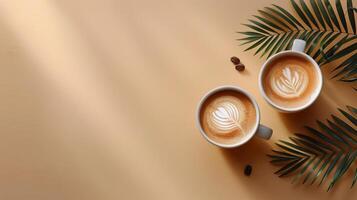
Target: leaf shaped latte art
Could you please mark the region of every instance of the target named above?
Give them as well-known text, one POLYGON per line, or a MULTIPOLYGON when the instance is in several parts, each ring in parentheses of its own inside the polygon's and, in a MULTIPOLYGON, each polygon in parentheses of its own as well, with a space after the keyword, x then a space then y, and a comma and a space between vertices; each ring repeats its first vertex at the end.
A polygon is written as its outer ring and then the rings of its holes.
POLYGON ((212 124, 213 128, 219 133, 223 133, 223 134, 232 132, 232 131, 237 129, 241 129, 239 122, 240 118, 240 114, 239 110, 233 103, 227 102, 223 102, 212 112, 210 117, 212 124))
POLYGON ((303 68, 298 66, 290 67, 287 66, 282 69, 282 72, 278 73, 271 78, 271 87, 275 93, 282 97, 287 98, 292 98, 300 96, 305 90, 307 86, 308 82, 308 78, 307 73, 303 68))

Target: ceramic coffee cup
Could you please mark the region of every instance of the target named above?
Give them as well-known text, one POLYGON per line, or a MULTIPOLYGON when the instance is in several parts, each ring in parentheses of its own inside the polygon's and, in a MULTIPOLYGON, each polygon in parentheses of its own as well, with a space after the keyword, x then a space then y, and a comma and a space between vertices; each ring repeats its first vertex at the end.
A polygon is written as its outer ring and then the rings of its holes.
POLYGON ((220 147, 225 148, 232 148, 240 146, 244 144, 253 138, 253 136, 257 136, 264 139, 269 140, 272 135, 272 129, 264 125, 260 124, 260 112, 259 107, 256 101, 251 94, 240 88, 236 86, 227 85, 215 88, 206 93, 199 102, 196 112, 196 124, 202 136, 209 142, 220 147), (241 139, 232 144, 226 144, 218 142, 208 136, 206 132, 205 132, 201 123, 201 112, 203 105, 207 99, 216 94, 220 92, 224 92, 226 91, 235 92, 243 95, 249 99, 254 108, 254 113, 256 117, 251 131, 241 139))
MULTIPOLYGON (((270 57, 263 65, 260 71, 259 78, 258 77, 260 91, 267 103, 279 111, 288 113, 297 112, 307 108, 315 102, 319 95, 322 89, 323 83, 323 79, 321 71, 319 66, 313 58, 303 52, 306 44, 305 40, 295 39, 291 50, 280 52, 270 57), (267 90, 264 84, 268 84, 267 81, 264 81, 269 67, 271 68, 272 63, 277 61, 277 59, 287 58, 293 56, 302 58, 306 60, 317 75, 313 78, 310 78, 309 84, 314 80, 314 85, 312 92, 308 96, 307 100, 299 106, 293 107, 287 107, 283 105, 273 101, 267 94, 267 90)), ((295 79, 292 78, 291 82, 296 83, 295 79)), ((292 77, 290 70, 287 74, 292 77)), ((280 87, 285 87, 284 85, 280 87)))

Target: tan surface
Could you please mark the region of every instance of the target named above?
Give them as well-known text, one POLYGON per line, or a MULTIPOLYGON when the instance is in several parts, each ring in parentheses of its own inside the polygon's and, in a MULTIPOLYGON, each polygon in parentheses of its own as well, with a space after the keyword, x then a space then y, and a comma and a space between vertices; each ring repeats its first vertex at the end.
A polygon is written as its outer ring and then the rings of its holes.
MULTIPOLYGON (((0 3, 0 68, 0 131, 0 199, 25 199, 29 200, 56 199, 97 199, 281 199, 355 199, 357 192, 348 188, 352 177, 347 178, 331 193, 327 193, 322 189, 290 184, 291 179, 281 179, 272 174, 277 168, 268 163, 267 154, 275 140, 287 138, 293 132, 301 130, 303 124, 314 124, 314 119, 324 119, 339 106, 353 103, 355 99, 350 87, 327 79, 323 94, 312 108, 296 115, 279 114, 264 102, 257 89, 257 73, 263 60, 243 52, 244 47, 237 46, 235 31, 242 30, 241 24, 259 9, 274 2, 270 0, 231 1, 201 0, 172 1, 158 0, 151 1, 83 0, 49 1, 5 0, 0 3), (208 144, 199 134, 194 124, 194 113, 197 101, 208 89, 225 84, 238 85, 252 92, 261 106, 262 122, 272 127, 275 133, 270 143, 255 139, 240 149, 225 151, 208 144), (237 54, 248 67, 243 74, 236 73, 228 59, 237 54), (247 178, 241 174, 245 163, 251 163, 254 168, 253 176, 247 178)), ((284 6, 288 3, 274 1, 284 6)))

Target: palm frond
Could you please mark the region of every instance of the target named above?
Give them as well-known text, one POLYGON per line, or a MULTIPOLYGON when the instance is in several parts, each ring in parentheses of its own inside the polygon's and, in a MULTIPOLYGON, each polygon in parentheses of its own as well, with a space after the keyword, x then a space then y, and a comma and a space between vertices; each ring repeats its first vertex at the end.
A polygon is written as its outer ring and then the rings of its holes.
POLYGON ((318 186, 330 179, 327 190, 331 190, 340 179, 350 170, 355 170, 351 186, 352 188, 357 180, 357 171, 356 167, 357 159, 357 133, 355 128, 357 125, 357 109, 351 106, 347 106, 347 110, 337 109, 346 119, 345 121, 335 115, 331 115, 334 122, 327 120, 327 124, 317 121, 320 130, 307 126, 306 128, 311 134, 311 136, 299 133, 296 133, 289 141, 279 140, 276 144, 279 150, 273 150, 273 154, 268 155, 271 159, 271 163, 283 166, 275 172, 279 177, 290 175, 294 176, 292 183, 302 181, 303 184, 308 183, 313 184, 318 180, 318 186))
POLYGON ((357 42, 355 13, 357 9, 353 7, 353 0, 347 0, 345 5, 341 4, 341 0, 335 0, 334 5, 328 0, 309 0, 308 2, 303 0, 290 0, 292 6, 293 12, 287 10, 277 5, 270 6, 258 11, 260 15, 254 15, 254 19, 249 20, 251 24, 245 24, 251 31, 240 33, 244 35, 242 43, 250 46, 245 50, 250 50, 256 48, 255 55, 260 53, 261 57, 266 56, 268 57, 278 52, 290 49, 293 40, 299 38, 307 41, 305 52, 315 59, 321 66, 326 65, 331 65, 337 60, 341 60, 341 64, 337 66, 333 67, 331 78, 336 78, 340 81, 347 82, 355 82, 357 79, 356 59, 357 53, 357 42))

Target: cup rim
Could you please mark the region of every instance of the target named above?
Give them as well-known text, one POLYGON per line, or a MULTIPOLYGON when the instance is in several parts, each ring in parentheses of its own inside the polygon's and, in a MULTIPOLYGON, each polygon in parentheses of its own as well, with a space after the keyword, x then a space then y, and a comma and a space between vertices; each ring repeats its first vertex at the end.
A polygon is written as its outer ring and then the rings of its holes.
POLYGON ((279 110, 279 111, 291 113, 292 112, 297 112, 305 109, 313 104, 319 96, 322 90, 323 83, 323 79, 321 70, 319 66, 313 58, 306 54, 302 52, 290 50, 286 50, 288 51, 283 51, 276 54, 267 59, 262 66, 262 67, 259 74, 259 89, 261 93, 265 100, 266 101, 275 108, 279 110), (284 54, 295 54, 303 57, 312 63, 317 73, 317 78, 318 76, 319 81, 315 90, 312 97, 308 102, 301 106, 297 107, 290 108, 281 106, 273 102, 267 95, 264 89, 263 84, 263 76, 267 68, 267 65, 272 62, 272 61, 278 57, 283 55, 284 54))
POLYGON ((231 85, 223 85, 212 89, 205 93, 201 99, 200 100, 196 109, 196 126, 197 126, 199 130, 201 135, 209 142, 219 147, 226 148, 234 148, 242 145, 248 142, 254 136, 258 129, 260 121, 260 110, 258 105, 256 101, 251 94, 246 91, 243 89, 237 86, 231 85), (216 93, 227 90, 238 92, 243 94, 248 97, 249 101, 250 100, 254 106, 256 113, 256 121, 252 130, 249 134, 249 135, 244 137, 244 139, 232 144, 223 144, 215 141, 208 137, 202 127, 200 117, 202 106, 207 99, 216 93))

